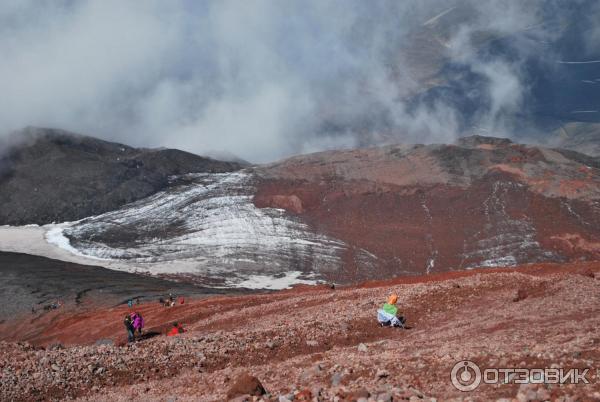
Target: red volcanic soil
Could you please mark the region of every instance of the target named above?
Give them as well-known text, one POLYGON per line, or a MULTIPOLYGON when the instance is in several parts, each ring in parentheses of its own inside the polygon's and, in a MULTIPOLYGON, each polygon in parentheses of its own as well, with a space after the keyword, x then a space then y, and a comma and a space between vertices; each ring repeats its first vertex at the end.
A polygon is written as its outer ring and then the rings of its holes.
POLYGON ((305 286, 273 293, 192 300, 169 309, 150 302, 136 307, 145 317, 149 336, 131 345, 122 345, 126 335, 121 320, 129 307, 82 306, 72 310, 58 310, 41 319, 20 318, 13 327, 3 326, 0 331, 5 341, 0 343, 0 400, 26 400, 76 397, 88 400, 224 400, 240 377, 254 384, 245 373, 257 378, 270 394, 262 399, 276 402, 296 393, 296 399, 355 400, 361 395, 376 401, 391 396, 396 400, 415 398, 491 400, 518 397, 525 400, 546 400, 568 395, 587 401, 600 396, 600 383, 595 370, 600 360, 600 332, 600 262, 562 264, 534 264, 513 269, 483 269, 401 278, 341 288, 305 286), (505 384, 480 386, 470 394, 457 391, 449 380, 453 365, 467 358, 482 367, 538 368, 542 367, 595 368, 587 377, 591 384, 557 386, 505 384), (378 327, 374 314, 391 292, 399 294, 399 307, 408 319, 408 330, 378 327), (181 322, 188 332, 174 337, 163 335, 172 321, 181 322), (119 346, 94 344, 100 339, 109 339, 119 346), (42 347, 59 342, 64 346, 42 347))
POLYGON ((499 142, 495 139, 476 138, 461 145, 440 145, 405 147, 389 147, 320 153, 292 158, 257 170, 259 177, 254 203, 258 207, 281 207, 308 224, 313 230, 343 241, 347 246, 343 259, 343 268, 329 275, 331 280, 343 282, 457 270, 481 266, 512 266, 527 263, 596 260, 600 254, 600 169, 585 165, 592 162, 577 154, 568 154, 571 159, 556 150, 499 142))

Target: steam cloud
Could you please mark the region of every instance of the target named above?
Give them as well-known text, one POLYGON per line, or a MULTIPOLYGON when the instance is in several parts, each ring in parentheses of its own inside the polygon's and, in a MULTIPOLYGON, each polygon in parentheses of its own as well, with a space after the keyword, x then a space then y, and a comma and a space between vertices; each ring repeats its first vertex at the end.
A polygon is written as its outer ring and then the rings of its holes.
MULTIPOLYGON (((529 88, 522 75, 522 61, 542 41, 550 39, 555 29, 544 23, 549 1, 402 1, 320 0, 296 2, 271 0, 183 2, 102 0, 74 2, 70 1, 4 0, 0 6, 0 136, 28 125, 61 128, 139 146, 169 146, 200 153, 227 151, 254 162, 269 161, 300 152, 392 142, 449 142, 472 126, 510 136, 505 117, 523 109, 529 88), (476 98, 489 100, 475 109, 466 126, 463 110, 442 96, 422 97, 423 91, 436 86, 442 66, 455 63, 483 80, 476 98), (500 37, 526 31, 525 39, 513 45, 516 53, 513 59, 481 56, 477 45, 491 37, 500 37)), ((550 2, 555 9, 561 2, 550 2)), ((599 37, 597 29, 590 37, 599 37)))

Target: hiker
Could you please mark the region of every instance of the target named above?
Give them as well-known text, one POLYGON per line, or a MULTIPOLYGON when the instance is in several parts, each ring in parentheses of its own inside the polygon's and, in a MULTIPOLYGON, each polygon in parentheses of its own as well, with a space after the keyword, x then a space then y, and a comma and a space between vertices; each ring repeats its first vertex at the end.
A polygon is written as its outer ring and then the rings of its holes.
POLYGON ((133 322, 130 315, 126 314, 124 320, 124 324, 126 328, 128 337, 128 343, 132 342, 136 339, 134 337, 134 332, 135 330, 133 326, 133 322))
POLYGON ((179 304, 183 305, 185 302, 185 300, 183 296, 182 295, 179 299, 179 304))
POLYGON ((185 330, 178 322, 174 322, 173 325, 173 326, 169 332, 168 331, 167 336, 174 336, 185 332, 185 330))
POLYGON ((138 296, 136 299, 136 303, 134 304, 139 305, 140 304, 140 300, 138 296))
POLYGON ((127 303, 129 308, 131 308, 133 305, 133 300, 131 299, 129 299, 127 303))
POLYGON ((134 334, 137 329, 137 332, 138 330, 140 337, 142 333, 142 329, 144 326, 144 320, 142 316, 138 312, 134 312, 131 316, 132 321, 134 330, 134 334))
POLYGON ((398 300, 398 296, 396 294, 392 294, 388 299, 381 309, 377 310, 377 318, 381 326, 403 327, 406 321, 404 317, 399 314, 396 304, 398 300))

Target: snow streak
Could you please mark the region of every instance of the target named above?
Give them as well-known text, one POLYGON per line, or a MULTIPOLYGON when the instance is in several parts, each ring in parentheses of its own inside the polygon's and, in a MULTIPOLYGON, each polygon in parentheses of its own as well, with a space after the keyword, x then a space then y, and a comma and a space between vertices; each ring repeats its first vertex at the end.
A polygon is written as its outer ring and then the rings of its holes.
MULTIPOLYGON (((229 285, 241 284, 247 287, 287 287, 291 283, 307 283, 308 278, 312 281, 324 273, 336 270, 341 266, 340 255, 346 247, 344 243, 313 232, 308 226, 279 209, 269 208, 259 209, 254 206, 251 195, 255 192, 252 173, 242 172, 216 174, 192 174, 173 178, 173 183, 167 190, 114 211, 80 221, 62 229, 62 233, 69 241, 65 243, 85 256, 113 260, 125 260, 150 267, 163 263, 187 261, 199 277, 207 277, 223 281, 229 285)), ((174 271, 167 273, 177 274, 177 264, 173 264, 174 271)), ((165 273, 164 266, 159 272, 165 273)))

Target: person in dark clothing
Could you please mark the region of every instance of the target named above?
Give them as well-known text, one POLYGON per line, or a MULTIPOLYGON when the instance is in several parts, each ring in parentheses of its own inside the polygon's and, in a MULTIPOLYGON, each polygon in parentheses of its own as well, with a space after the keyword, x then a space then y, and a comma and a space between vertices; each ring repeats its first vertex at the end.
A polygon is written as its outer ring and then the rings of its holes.
POLYGON ((128 342, 132 342, 135 340, 134 335, 134 329, 133 322, 129 314, 127 315, 126 315, 124 320, 124 324, 126 328, 128 336, 128 342))

